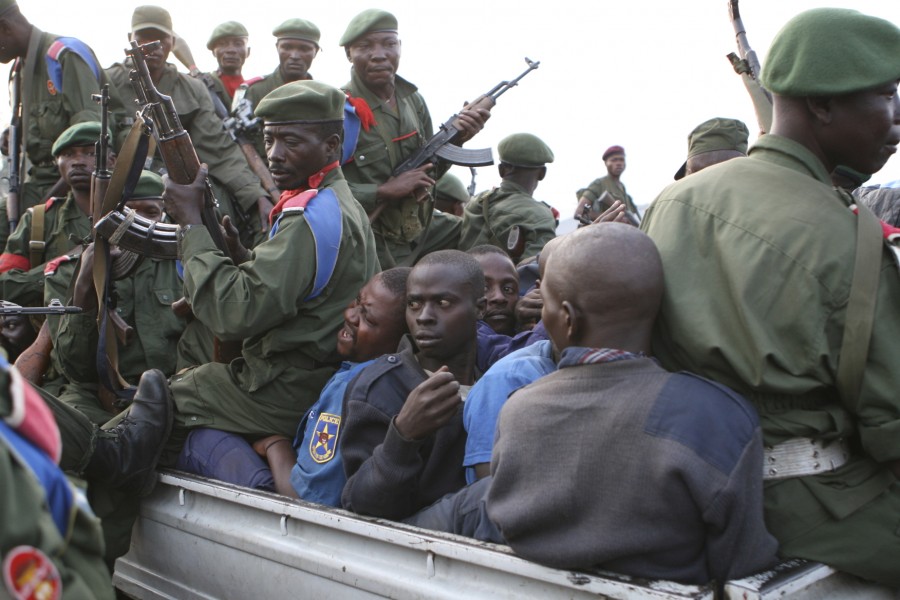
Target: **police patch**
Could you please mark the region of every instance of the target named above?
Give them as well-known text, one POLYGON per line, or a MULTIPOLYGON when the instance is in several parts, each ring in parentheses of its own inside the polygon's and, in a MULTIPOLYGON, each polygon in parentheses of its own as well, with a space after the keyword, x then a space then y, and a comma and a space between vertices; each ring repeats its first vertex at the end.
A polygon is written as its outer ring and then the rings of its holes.
POLYGON ((60 598, 62 593, 62 585, 60 575, 56 567, 44 553, 37 548, 22 545, 11 549, 3 561, 2 569, 4 582, 7 590, 15 600, 56 600, 60 598))
POLYGON ((341 421, 341 416, 327 413, 321 413, 318 418, 310 441, 309 450, 311 458, 318 463, 323 463, 327 462, 333 458, 335 453, 341 421))

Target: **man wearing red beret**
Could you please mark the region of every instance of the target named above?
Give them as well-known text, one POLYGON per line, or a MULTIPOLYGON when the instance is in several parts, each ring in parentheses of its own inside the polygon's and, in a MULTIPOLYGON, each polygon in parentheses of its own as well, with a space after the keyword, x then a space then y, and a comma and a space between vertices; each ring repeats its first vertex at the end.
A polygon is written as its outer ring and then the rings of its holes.
POLYGON ((616 145, 610 147, 603 153, 602 158, 607 169, 607 176, 596 179, 588 186, 579 190, 576 194, 579 201, 575 214, 576 219, 583 214, 584 206, 590 206, 589 213, 589 219, 594 220, 607 208, 600 206, 598 199, 607 191, 610 203, 616 200, 623 202, 626 209, 639 217, 638 210, 631 196, 627 194, 625 187, 621 182, 620 178, 626 167, 624 147, 616 145))

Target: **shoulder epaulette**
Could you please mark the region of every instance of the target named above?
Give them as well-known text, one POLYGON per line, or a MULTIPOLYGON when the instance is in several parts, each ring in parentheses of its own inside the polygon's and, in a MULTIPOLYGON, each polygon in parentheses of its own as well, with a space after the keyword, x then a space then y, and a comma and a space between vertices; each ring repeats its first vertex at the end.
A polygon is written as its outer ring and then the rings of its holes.
POLYGON ((51 276, 55 274, 61 264, 78 259, 77 255, 64 254, 49 261, 45 264, 44 271, 44 276, 51 276))
POLYGON ((266 76, 258 76, 248 79, 246 79, 243 83, 247 85, 248 87, 253 85, 259 82, 264 80, 266 76))
POLYGON ((101 77, 101 69, 91 50, 84 42, 72 37, 59 37, 51 44, 45 56, 50 82, 57 91, 62 91, 62 67, 59 61, 64 52, 73 52, 81 58, 91 69, 99 84, 101 77))
POLYGON ((65 197, 51 197, 46 201, 44 205, 45 211, 52 208, 56 205, 65 201, 65 197))

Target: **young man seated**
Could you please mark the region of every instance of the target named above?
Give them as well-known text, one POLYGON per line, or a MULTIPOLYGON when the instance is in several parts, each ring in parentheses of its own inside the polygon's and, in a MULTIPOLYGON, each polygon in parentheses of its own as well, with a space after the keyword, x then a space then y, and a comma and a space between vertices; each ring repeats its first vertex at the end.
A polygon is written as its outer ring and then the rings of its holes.
POLYGON ((251 446, 241 435, 208 428, 197 429, 190 434, 177 463, 179 469, 251 488, 274 490, 284 495, 332 506, 340 506, 345 479, 338 442, 342 436, 342 402, 347 385, 360 371, 382 355, 395 350, 406 329, 405 313, 406 283, 411 268, 399 267, 376 274, 360 291, 357 297, 344 312, 344 324, 337 336, 337 350, 344 361, 338 371, 325 386, 319 398, 300 425, 294 442, 284 436, 274 435, 260 439, 251 446))
POLYGON ((512 394, 501 413, 491 465, 491 476, 407 519, 408 523, 508 543, 520 556, 552 567, 570 569, 598 567, 640 577, 661 578, 697 584, 746 576, 772 564, 778 544, 765 530, 762 507, 762 442, 758 420, 750 404, 727 388, 688 373, 668 374, 649 356, 652 327, 662 299, 663 276, 659 254, 650 239, 636 228, 612 222, 577 230, 561 241, 548 259, 541 285, 544 323, 560 358, 559 370, 512 394))
POLYGON ((519 278, 514 264, 507 253, 495 246, 484 244, 472 248, 466 252, 475 258, 481 267, 484 274, 486 287, 486 308, 483 320, 494 332, 508 336, 513 336, 517 331, 516 306, 519 299, 519 278))
POLYGON ((411 334, 401 341, 397 353, 384 356, 363 371, 349 386, 345 396, 343 413, 344 431, 339 443, 348 480, 342 494, 343 507, 358 513, 396 519, 407 517, 448 493, 460 489, 465 483, 462 465, 466 437, 462 424, 462 399, 476 379, 476 324, 485 310, 484 277, 476 259, 460 251, 445 250, 428 254, 412 269, 407 284, 406 320, 411 334))

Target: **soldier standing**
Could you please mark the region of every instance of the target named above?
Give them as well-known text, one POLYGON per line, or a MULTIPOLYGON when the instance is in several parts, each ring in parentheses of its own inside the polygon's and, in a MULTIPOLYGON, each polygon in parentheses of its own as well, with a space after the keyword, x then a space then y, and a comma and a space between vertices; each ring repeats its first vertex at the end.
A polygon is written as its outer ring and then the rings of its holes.
POLYGON ((637 209, 631 196, 627 194, 625 187, 620 178, 626 167, 625 151, 622 146, 615 145, 610 147, 603 153, 602 158, 607 170, 607 176, 595 180, 585 188, 581 189, 576 193, 579 203, 575 213, 575 219, 582 215, 585 206, 590 206, 589 218, 592 222, 606 209, 601 207, 597 201, 606 192, 611 198, 610 202, 617 200, 623 203, 627 210, 639 216, 637 209))
MULTIPOLYGON (((217 70, 210 74, 216 89, 216 93, 226 108, 230 108, 236 89, 243 83, 247 83, 242 74, 242 68, 250 53, 248 42, 249 35, 247 30, 241 23, 234 21, 228 21, 217 26, 213 31, 207 43, 207 47, 216 59, 218 66, 217 70)), ((251 82, 259 79, 255 77, 251 82)))

